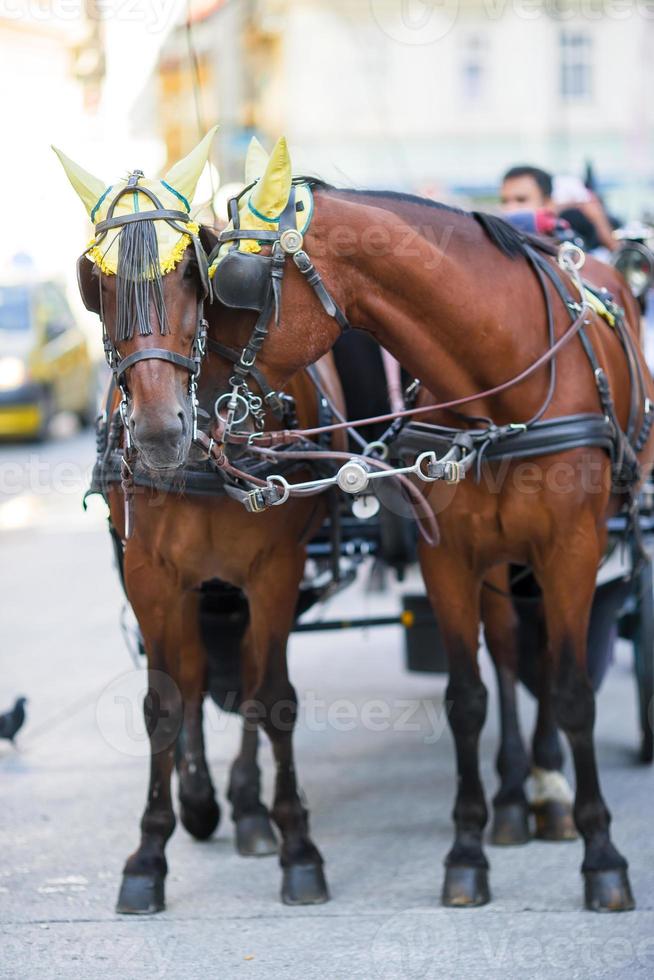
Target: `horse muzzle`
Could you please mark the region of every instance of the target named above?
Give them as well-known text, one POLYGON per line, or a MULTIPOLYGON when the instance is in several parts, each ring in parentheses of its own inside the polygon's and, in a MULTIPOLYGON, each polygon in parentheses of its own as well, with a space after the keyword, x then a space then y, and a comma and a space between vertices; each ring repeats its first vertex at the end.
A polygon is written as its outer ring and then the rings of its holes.
POLYGON ((129 429, 132 442, 142 464, 151 470, 177 470, 186 460, 191 445, 192 428, 188 413, 181 408, 176 411, 160 412, 143 412, 133 411, 129 419, 129 429))

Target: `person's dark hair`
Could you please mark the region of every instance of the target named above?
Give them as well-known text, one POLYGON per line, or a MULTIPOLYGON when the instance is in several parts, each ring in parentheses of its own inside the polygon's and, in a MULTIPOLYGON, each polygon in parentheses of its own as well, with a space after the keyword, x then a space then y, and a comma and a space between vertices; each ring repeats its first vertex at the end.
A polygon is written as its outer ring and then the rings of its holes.
POLYGON ((552 195, 553 189, 553 180, 551 175, 542 169, 536 167, 525 165, 521 165, 510 168, 504 175, 503 182, 507 180, 522 177, 530 177, 535 181, 544 197, 549 199, 552 195))

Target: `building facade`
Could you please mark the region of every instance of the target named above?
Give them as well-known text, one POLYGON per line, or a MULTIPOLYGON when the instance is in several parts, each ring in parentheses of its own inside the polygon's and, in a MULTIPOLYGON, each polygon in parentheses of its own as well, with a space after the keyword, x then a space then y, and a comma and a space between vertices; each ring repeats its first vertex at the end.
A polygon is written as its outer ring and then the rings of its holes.
POLYGON ((270 144, 281 131, 289 137, 296 169, 352 186, 408 187, 446 197, 484 197, 492 195, 502 171, 518 162, 532 162, 559 172, 580 174, 589 159, 601 181, 629 211, 643 206, 651 190, 654 107, 645 94, 652 90, 654 66, 654 4, 649 0, 447 0, 437 4, 406 0, 198 0, 190 31, 180 24, 164 44, 157 70, 160 128, 172 157, 198 133, 195 78, 200 88, 200 122, 221 122, 218 156, 222 180, 239 179, 244 147, 253 131, 270 144), (189 58, 189 36, 197 58, 194 74, 189 58))

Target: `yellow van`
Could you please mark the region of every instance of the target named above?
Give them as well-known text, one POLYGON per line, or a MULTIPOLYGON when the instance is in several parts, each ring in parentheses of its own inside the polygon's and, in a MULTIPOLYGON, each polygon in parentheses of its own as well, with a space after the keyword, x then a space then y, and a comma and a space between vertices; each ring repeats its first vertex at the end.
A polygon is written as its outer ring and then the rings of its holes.
POLYGON ((84 425, 93 421, 96 407, 96 395, 93 364, 84 334, 76 323, 63 291, 58 284, 48 281, 0 282, 0 437, 46 438, 50 420, 55 413, 64 410, 76 413, 84 425))

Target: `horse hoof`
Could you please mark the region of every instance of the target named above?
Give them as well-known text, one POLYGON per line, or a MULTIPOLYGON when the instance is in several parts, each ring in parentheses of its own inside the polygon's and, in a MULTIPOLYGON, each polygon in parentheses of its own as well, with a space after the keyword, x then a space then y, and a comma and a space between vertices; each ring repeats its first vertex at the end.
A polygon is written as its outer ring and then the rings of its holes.
POLYGON ((527 805, 519 803, 508 804, 495 806, 493 825, 491 835, 491 844, 499 846, 510 846, 526 844, 530 839, 529 814, 527 805))
POLYGON ((148 915, 163 911, 165 907, 164 888, 164 875, 157 873, 139 875, 127 874, 123 875, 122 883, 116 908, 116 912, 122 914, 148 915))
POLYGON ((187 802, 181 801, 180 814, 181 821, 186 830, 196 839, 202 841, 209 839, 217 828, 220 821, 221 812, 216 800, 212 799, 201 806, 192 806, 187 802))
POLYGON ((318 864, 296 864, 283 869, 283 879, 281 895, 283 903, 287 905, 302 905, 321 904, 327 902, 330 897, 322 866, 318 864))
POLYGON ((278 850, 278 843, 270 820, 267 813, 255 813, 257 814, 244 815, 235 821, 235 836, 236 848, 239 854, 246 857, 261 857, 276 854, 278 850))
POLYGON ((621 868, 608 870, 583 872, 585 887, 585 905, 588 910, 598 912, 613 912, 630 911, 635 909, 635 902, 626 870, 621 868))
POLYGON ((551 841, 567 841, 576 840, 578 836, 574 821, 571 804, 550 800, 533 806, 535 821, 535 837, 540 840, 551 841))
POLYGON ((447 866, 442 895, 442 904, 447 907, 477 907, 487 904, 490 900, 490 894, 487 869, 474 866, 447 866))

